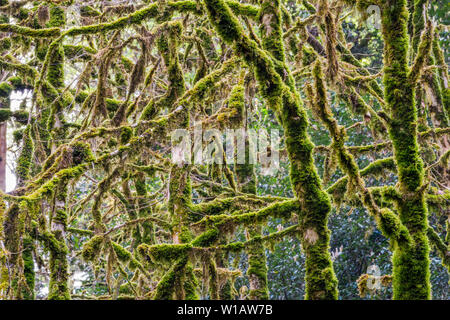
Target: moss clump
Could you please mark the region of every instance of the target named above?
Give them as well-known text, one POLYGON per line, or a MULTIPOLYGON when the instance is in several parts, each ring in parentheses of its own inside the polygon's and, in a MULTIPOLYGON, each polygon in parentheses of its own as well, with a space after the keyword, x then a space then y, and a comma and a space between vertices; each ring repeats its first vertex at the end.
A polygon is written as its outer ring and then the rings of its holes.
POLYGON ((126 127, 122 127, 120 135, 120 140, 121 144, 125 144, 129 142, 133 135, 133 130, 131 127, 125 126, 126 127))
POLYGON ((5 98, 9 97, 12 91, 13 91, 13 87, 10 83, 6 82, 2 82, 1 84, 0 82, 0 97, 5 98))
POLYGON ((8 79, 8 82, 13 86, 15 90, 22 90, 26 88, 26 86, 25 82, 23 78, 18 76, 13 76, 8 79))
POLYGON ((15 143, 18 144, 19 144, 21 140, 22 141, 23 136, 24 132, 24 129, 20 129, 13 131, 13 138, 15 143))
POLYGON ((85 91, 80 91, 75 97, 75 102, 79 103, 80 104, 81 104, 86 101, 86 100, 89 96, 89 92, 85 91))
POLYGON ((47 74, 47 80, 50 84, 56 88, 60 88, 64 87, 64 50, 62 46, 59 46, 57 50, 54 50, 51 59, 47 74))
POLYGON ((55 5, 51 5, 50 8, 50 18, 48 24, 49 27, 61 27, 66 25, 66 22, 65 11, 63 7, 55 5))
POLYGON ((85 6, 80 7, 80 15, 83 17, 97 17, 101 15, 101 13, 97 10, 92 7, 92 6, 87 5, 85 6))
POLYGON ((129 262, 131 259, 132 261, 132 256, 131 252, 127 250, 117 243, 113 241, 111 243, 112 248, 113 248, 115 253, 116 253, 118 259, 122 262, 129 262))
POLYGON ((106 108, 110 113, 115 113, 119 108, 122 103, 123 102, 113 99, 107 98, 106 100, 105 98, 106 108))
MULTIPOLYGON (((156 292, 153 298, 156 300, 170 300, 174 298, 175 290, 177 285, 179 286, 177 291, 179 292, 178 297, 180 299, 184 299, 185 297, 183 288, 180 283, 180 281, 184 274, 184 270, 187 263, 187 257, 182 257, 169 269, 157 285, 156 292)), ((193 293, 189 292, 191 294, 193 293)))
POLYGON ((27 111, 23 110, 14 111, 12 115, 15 120, 16 121, 21 124, 24 125, 26 125, 28 122, 29 114, 27 111))
POLYGON ((195 247, 205 247, 212 246, 217 240, 219 235, 219 231, 217 228, 213 228, 203 233, 193 240, 191 244, 195 247))
POLYGON ((60 229, 56 229, 52 232, 47 231, 40 235, 40 237, 46 248, 50 253, 50 275, 48 300, 70 300, 70 293, 68 281, 69 279, 69 274, 67 257, 68 251, 63 234, 60 229))
POLYGON ((73 165, 79 165, 83 163, 89 162, 94 160, 94 155, 93 155, 90 147, 89 144, 82 142, 79 141, 72 144, 72 156, 73 162, 72 160, 73 165))
POLYGON ((84 260, 90 262, 95 262, 98 258, 100 254, 103 244, 104 240, 102 236, 98 235, 96 235, 83 245, 81 253, 84 260))
POLYGON ((155 263, 165 263, 169 264, 174 262, 181 258, 186 257, 192 248, 192 244, 169 244, 151 245, 141 244, 137 249, 140 256, 148 261, 155 263))
POLYGON ((4 108, 0 108, 0 123, 4 122, 8 120, 9 120, 12 115, 12 111, 8 109, 4 108))

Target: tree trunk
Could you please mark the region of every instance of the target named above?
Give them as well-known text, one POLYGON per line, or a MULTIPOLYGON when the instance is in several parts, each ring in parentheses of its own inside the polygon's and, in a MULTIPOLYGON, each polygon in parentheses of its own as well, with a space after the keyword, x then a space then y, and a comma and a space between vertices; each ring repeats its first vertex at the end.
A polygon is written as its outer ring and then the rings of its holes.
POLYGON ((7 124, 5 121, 4 123, 0 123, 0 190, 2 191, 6 191, 6 160, 7 140, 6 136, 7 130, 7 124))
POLYGON ((397 203, 397 209, 401 222, 407 227, 412 238, 412 244, 398 244, 394 245, 393 262, 393 298, 401 300, 422 299, 431 299, 429 260, 429 247, 426 231, 428 227, 427 216, 427 208, 424 197, 423 178, 424 174, 423 163, 419 153, 419 148, 417 138, 417 109, 415 105, 414 92, 415 85, 410 77, 410 69, 408 65, 408 42, 407 23, 408 16, 405 0, 396 1, 387 1, 382 10, 382 32, 384 40, 384 74, 385 96, 390 114, 389 133, 393 142, 394 155, 398 170, 399 181, 397 185, 401 198, 397 203))

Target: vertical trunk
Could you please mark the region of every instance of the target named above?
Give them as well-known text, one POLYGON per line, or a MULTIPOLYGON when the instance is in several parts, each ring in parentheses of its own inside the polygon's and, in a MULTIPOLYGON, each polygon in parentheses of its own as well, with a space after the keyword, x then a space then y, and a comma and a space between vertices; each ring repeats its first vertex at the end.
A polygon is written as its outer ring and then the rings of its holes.
POLYGON ((66 192, 65 188, 60 188, 64 190, 59 190, 55 204, 55 213, 52 219, 51 226, 51 233, 47 234, 47 243, 50 253, 50 278, 48 300, 70 300, 70 292, 68 283, 69 275, 67 255, 68 251, 65 238, 65 231, 67 220, 67 215, 65 206, 66 196, 65 197, 66 192))
POLYGON ((402 198, 397 205, 398 213, 402 223, 408 228, 413 240, 413 244, 395 245, 393 256, 393 285, 394 299, 430 299, 431 295, 430 285, 429 258, 429 248, 426 232, 428 224, 427 219, 427 209, 424 197, 423 178, 424 174, 423 163, 420 157, 417 139, 417 110, 414 101, 414 90, 415 84, 409 79, 409 70, 407 57, 408 47, 407 21, 408 17, 405 0, 390 0, 385 3, 382 9, 382 32, 384 40, 384 74, 385 96, 391 119, 389 126, 389 133, 393 143, 394 155, 398 170, 398 191, 402 198))
MULTIPOLYGON (((47 243, 50 253, 50 278, 48 300, 70 300, 70 295, 69 282, 68 249, 66 245, 66 232, 65 232, 67 221, 66 203, 67 197, 67 185, 63 184, 56 189, 54 213, 51 219, 50 231, 46 236, 47 243)), ((52 132, 52 136, 48 143, 51 147, 52 153, 57 147, 66 136, 66 130, 64 127, 65 120, 63 114, 63 102, 53 103, 49 122, 46 127, 52 132)), ((47 72, 47 80, 60 94, 64 88, 64 82, 65 78, 64 73, 64 51, 62 45, 58 45, 60 46, 53 52, 52 59, 47 72)), ((66 20, 64 8, 53 4, 50 8, 50 16, 49 25, 53 27, 64 27, 66 20)))
POLYGON ((6 188, 6 156, 7 142, 6 138, 7 128, 7 124, 8 123, 4 122, 0 124, 0 190, 5 192, 6 188))

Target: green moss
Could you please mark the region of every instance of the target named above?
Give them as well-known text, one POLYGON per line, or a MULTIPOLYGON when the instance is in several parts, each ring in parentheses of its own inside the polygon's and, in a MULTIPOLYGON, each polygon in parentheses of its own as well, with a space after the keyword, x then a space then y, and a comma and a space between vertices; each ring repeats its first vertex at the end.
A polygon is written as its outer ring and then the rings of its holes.
POLYGON ((80 104, 82 104, 89 96, 89 92, 85 91, 80 91, 75 97, 75 101, 80 104))
POLYGON ((220 229, 221 228, 228 229, 238 225, 249 226, 262 223, 273 217, 278 218, 289 219, 293 212, 299 211, 299 203, 295 200, 288 200, 281 202, 277 202, 266 207, 258 211, 245 213, 238 212, 234 215, 220 214, 222 215, 207 216, 197 223, 199 225, 208 225, 213 224, 220 229))
POLYGON ((62 7, 55 5, 51 5, 50 8, 50 19, 48 23, 49 28, 50 27, 61 27, 65 26, 66 22, 65 11, 62 7))
MULTIPOLYGON (((430 240, 430 242, 437 251, 442 260, 442 264, 450 271, 450 256, 448 253, 449 251, 444 241, 440 238, 439 234, 435 231, 434 231, 432 227, 429 227, 427 231, 427 235, 430 240)), ((447 231, 447 239, 445 239, 448 244, 449 236, 450 238, 449 232, 447 231)), ((446 228, 449 230, 449 222, 447 222, 446 228)))
POLYGON ((106 100, 105 98, 106 107, 109 112, 114 113, 117 111, 122 103, 123 102, 113 99, 107 98, 106 100))
POLYGON ((14 117, 15 121, 19 123, 19 124, 26 125, 28 122, 29 114, 27 111, 23 110, 20 110, 13 112, 12 116, 14 117))
POLYGON ((424 8, 426 9, 427 2, 424 0, 413 0, 414 4, 413 10, 412 13, 412 23, 413 31, 412 44, 412 48, 416 53, 419 45, 421 34, 425 27, 425 19, 424 8))
MULTIPOLYGON (((261 241, 256 241, 248 248, 248 261, 249 267, 247 273, 250 283, 249 299, 254 300, 269 300, 269 294, 267 284, 267 264, 264 245, 261 241)), ((253 237, 253 239, 259 239, 256 237, 260 237, 262 231, 261 227, 251 228, 251 234, 253 237)))
POLYGON ((29 178, 29 174, 31 167, 32 163, 32 159, 34 151, 34 145, 33 141, 31 137, 31 127, 27 126, 25 130, 23 135, 21 151, 18 159, 18 163, 16 168, 16 172, 18 177, 18 182, 20 186, 29 178))
POLYGON ((390 210, 386 208, 383 208, 380 213, 381 213, 377 220, 380 220, 378 224, 381 230, 386 237, 394 241, 398 244, 405 246, 411 244, 411 238, 408 231, 404 225, 401 222, 398 216, 396 215, 390 210))
POLYGON ((82 256, 85 261, 94 262, 97 260, 100 254, 103 244, 103 237, 99 235, 96 235, 83 245, 81 253, 82 253, 82 256))
POLYGON ((72 149, 73 165, 79 165, 86 162, 90 162, 94 160, 95 159, 89 144, 79 141, 76 142, 72 144, 72 149))
POLYGON ((47 81, 54 87, 58 89, 64 87, 64 56, 65 58, 63 46, 61 44, 55 51, 54 49, 50 58, 50 63, 48 68, 47 77, 47 81))
POLYGON ((65 229, 67 226, 67 220, 68 216, 66 211, 61 209, 58 209, 58 211, 57 209, 53 218, 54 221, 58 222, 58 223, 63 225, 65 229))
POLYGON ((80 9, 80 15, 83 17, 97 17, 101 15, 101 14, 99 11, 88 5, 84 6, 83 5, 80 9))
POLYGON ((141 244, 137 249, 140 256, 147 261, 150 261, 154 263, 165 263, 170 264, 177 260, 187 256, 187 254, 191 251, 192 245, 190 244, 169 244, 151 245, 141 244))
POLYGON ((15 143, 18 144, 19 144, 21 140, 22 141, 23 136, 24 132, 24 129, 20 129, 13 131, 13 138, 15 143))
POLYGON ((217 267, 215 262, 214 259, 210 258, 208 262, 209 285, 209 289, 210 299, 213 300, 219 300, 219 285, 218 280, 217 267))
POLYGON ((7 82, 3 82, 1 83, 0 84, 0 97, 5 98, 9 97, 11 93, 13 90, 13 86, 7 82))
POLYGON ((129 142, 133 135, 133 130, 132 128, 128 126, 123 126, 120 135, 120 140, 121 144, 125 144, 129 142))
MULTIPOLYGON (((393 285, 394 299, 429 299, 431 295, 429 276, 429 251, 428 240, 426 236, 427 224, 427 210, 423 194, 420 190, 423 183, 424 172, 423 163, 420 157, 417 139, 417 111, 414 98, 415 76, 410 77, 407 57, 409 47, 407 30, 408 16, 405 0, 399 0, 382 9, 382 33, 385 44, 384 51, 384 72, 385 98, 390 112, 389 135, 393 142, 394 156, 398 171, 398 189, 402 200, 397 204, 398 218, 411 234, 412 244, 408 246, 399 245, 395 247, 393 257, 393 285)), ((412 73, 417 74, 413 67, 412 73)), ((396 228, 398 233, 402 229, 396 228)), ((416 62, 415 67, 420 68, 416 62)))
POLYGON ((261 5, 260 10, 258 15, 258 19, 260 23, 261 28, 261 32, 264 36, 262 38, 262 43, 264 48, 271 53, 276 60, 283 61, 285 60, 284 46, 282 40, 283 42, 283 34, 281 26, 281 21, 280 0, 269 1, 261 1, 261 5))
POLYGON ((0 50, 5 51, 11 49, 12 45, 12 42, 10 38, 5 38, 0 40, 0 50))
POLYGON ((59 28, 36 29, 29 28, 16 25, 6 24, 0 24, 0 31, 3 32, 11 32, 15 34, 18 34, 35 38, 45 38, 59 36, 61 32, 59 28))
POLYGON ((15 90, 22 90, 26 88, 26 85, 23 78, 18 76, 13 76, 8 79, 8 82, 13 86, 15 90))
POLYGON ((34 245, 33 240, 29 237, 24 237, 23 242, 23 249, 22 253, 23 265, 23 271, 25 279, 26 284, 26 288, 23 289, 22 297, 26 300, 35 300, 35 277, 34 262, 33 253, 34 245))
POLYGON ((199 300, 199 296, 197 293, 197 289, 199 286, 198 280, 196 278, 194 274, 192 265, 191 264, 187 264, 185 268, 185 280, 183 284, 184 294, 185 294, 184 299, 187 300, 199 300))
POLYGON ((50 300, 70 300, 69 278, 69 274, 67 257, 68 251, 62 231, 55 231, 54 233, 46 231, 40 237, 46 248, 50 253, 50 263, 49 268, 50 272, 49 291, 47 299, 50 300))
POLYGON ((255 19, 257 19, 259 11, 257 6, 256 6, 249 4, 241 3, 237 1, 228 0, 226 3, 229 8, 231 9, 234 14, 246 16, 255 19))
POLYGON ((0 108, 0 123, 4 122, 10 119, 12 115, 12 111, 9 109, 4 108, 0 108))
POLYGON ((203 233, 193 240, 191 244, 195 247, 208 247, 213 245, 217 240, 219 236, 219 231, 217 228, 213 228, 203 233))
POLYGON ((111 241, 111 245, 118 258, 121 262, 129 262, 131 259, 132 261, 132 256, 131 252, 127 250, 117 243, 113 241, 111 241))
MULTIPOLYGON (((187 257, 183 257, 174 264, 172 266, 165 274, 158 284, 156 290, 154 297, 155 300, 169 300, 173 299, 177 283, 180 279, 184 273, 184 270, 187 263, 187 257)), ((178 298, 182 299, 185 297, 180 297, 178 298)))
POLYGON ((315 14, 316 12, 316 8, 307 0, 302 0, 302 3, 303 5, 307 10, 310 14, 315 14))

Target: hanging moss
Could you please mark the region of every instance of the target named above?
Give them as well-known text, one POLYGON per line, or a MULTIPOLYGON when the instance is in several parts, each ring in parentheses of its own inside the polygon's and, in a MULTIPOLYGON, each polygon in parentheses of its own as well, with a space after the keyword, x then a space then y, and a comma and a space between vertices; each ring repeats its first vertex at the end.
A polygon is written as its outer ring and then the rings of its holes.
POLYGON ((209 289, 210 299, 213 300, 219 300, 219 285, 218 280, 217 267, 215 262, 213 258, 209 258, 208 265, 208 273, 210 278, 209 281, 209 289))
MULTIPOLYGON (((330 254, 328 220, 332 196, 338 209, 343 202, 353 207, 365 206, 388 241, 393 254, 393 274, 382 278, 385 284, 392 282, 396 299, 422 298, 428 295, 427 253, 429 240, 447 266, 449 233, 443 240, 427 224, 427 211, 444 209, 449 196, 434 186, 435 173, 443 174, 448 157, 445 147, 445 112, 446 64, 433 29, 417 0, 415 14, 408 19, 402 3, 378 3, 382 10, 385 63, 383 72, 372 75, 351 51, 344 32, 345 23, 341 4, 328 7, 327 1, 288 2, 263 0, 248 4, 232 0, 176 1, 144 1, 142 5, 124 4, 103 7, 66 1, 19 4, 7 9, 12 19, 0 14, 0 32, 10 35, 0 40, 0 68, 12 75, 1 85, 3 106, 8 106, 11 93, 19 90, 25 97, 18 112, 0 108, 0 120, 20 128, 13 133, 19 152, 18 185, 15 191, 0 195, 10 209, 0 208, 0 236, 6 250, 0 250, 0 298, 33 298, 33 263, 50 271, 49 299, 70 299, 69 266, 81 259, 91 263, 96 282, 110 291, 104 295, 73 295, 78 299, 200 299, 199 293, 213 299, 232 299, 238 297, 234 282, 243 272, 230 269, 229 262, 237 266, 241 255, 248 257, 247 279, 251 287, 240 295, 250 299, 268 299, 266 249, 291 236, 300 239, 305 258, 305 299, 337 299, 337 283, 330 254), (245 165, 229 163, 206 165, 170 163, 170 132, 179 128, 191 131, 191 119, 209 129, 244 128, 255 112, 264 122, 277 120, 282 128, 293 198, 257 196, 257 175, 247 155, 245 165), (315 147, 307 134, 309 110, 325 124, 333 143, 315 147), (356 114, 347 130, 334 119, 326 85, 329 80, 333 105, 344 101, 356 114), (346 131, 370 130, 376 142, 360 146, 348 146, 346 131), (274 218, 290 225, 267 234, 264 226, 274 218), (322 187, 332 179, 338 164, 344 175, 326 190, 322 187), (319 178, 316 155, 325 156, 323 181, 319 178), (373 160, 367 167, 359 169, 357 160, 377 158, 381 153, 389 158, 373 160), (410 45, 403 29, 408 22, 411 29, 410 45), (311 109, 304 108, 301 93, 306 93, 311 109), (311 15, 302 20, 302 14, 300 2, 311 15), (244 229, 246 240, 232 240, 244 229), (366 187, 364 179, 372 183, 375 176, 377 187, 366 187), (384 75, 384 94, 377 79, 384 75), (327 68, 329 77, 323 76, 320 63, 327 68), (303 81, 314 78, 314 89, 303 81), (69 70, 71 83, 64 83, 69 70)), ((363 13, 372 2, 343 0, 363 13)), ((357 284, 366 294, 370 276, 362 276, 357 284)))
MULTIPOLYGON (((259 242, 256 245, 249 247, 248 254, 248 260, 249 266, 247 273, 250 283, 250 287, 249 298, 253 300, 266 300, 269 296, 267 285, 267 265, 264 245, 259 242)), ((248 135, 245 138, 245 164, 235 164, 237 180, 240 191, 249 194, 257 194, 257 181, 254 166, 250 161, 250 141, 248 135)), ((243 87, 241 91, 232 92, 233 101, 241 117, 240 123, 243 128, 247 128, 245 113, 244 92, 243 87)), ((262 232, 261 226, 249 226, 247 229, 249 236, 252 238, 260 237, 262 232)))

